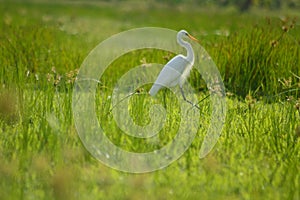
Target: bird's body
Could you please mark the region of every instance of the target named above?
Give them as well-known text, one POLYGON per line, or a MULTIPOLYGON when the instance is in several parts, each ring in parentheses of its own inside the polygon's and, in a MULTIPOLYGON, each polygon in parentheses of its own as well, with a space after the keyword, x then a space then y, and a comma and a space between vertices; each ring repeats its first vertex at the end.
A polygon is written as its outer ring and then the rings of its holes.
POLYGON ((188 74, 192 65, 187 61, 185 56, 182 55, 178 55, 173 58, 165 65, 161 71, 152 87, 149 92, 151 96, 155 96, 159 90, 163 87, 174 87, 179 84, 182 85, 184 81, 184 77, 183 74, 188 74))
POLYGON ((176 56, 169 61, 163 68, 157 78, 155 82, 149 92, 150 96, 155 96, 159 90, 163 87, 173 87, 179 84, 184 100, 186 100, 182 89, 183 84, 185 80, 189 75, 191 70, 194 63, 194 53, 191 44, 183 40, 183 37, 189 38, 197 41, 195 38, 188 34, 185 30, 182 30, 178 32, 177 37, 177 42, 187 50, 187 56, 181 55, 181 54, 176 56))

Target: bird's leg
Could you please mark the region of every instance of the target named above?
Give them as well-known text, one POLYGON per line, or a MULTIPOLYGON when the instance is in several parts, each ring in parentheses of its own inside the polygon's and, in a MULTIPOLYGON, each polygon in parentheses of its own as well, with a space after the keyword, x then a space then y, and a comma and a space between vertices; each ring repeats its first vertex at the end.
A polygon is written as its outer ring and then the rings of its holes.
POLYGON ((192 105, 194 107, 195 107, 200 110, 199 106, 198 106, 190 101, 186 99, 184 92, 182 87, 180 87, 180 89, 182 96, 184 100, 185 101, 192 105))
POLYGON ((109 111, 110 114, 114 108, 126 99, 137 93, 136 91, 132 93, 131 93, 123 98, 114 105, 112 107, 109 111))
POLYGON ((202 99, 197 103, 197 105, 206 99, 210 96, 210 94, 208 95, 202 99))
POLYGON ((149 93, 144 93, 143 90, 143 88, 139 88, 137 89, 133 92, 124 97, 114 105, 112 107, 109 111, 111 113, 114 108, 116 107, 122 102, 128 98, 136 94, 138 95, 147 94, 149 93))

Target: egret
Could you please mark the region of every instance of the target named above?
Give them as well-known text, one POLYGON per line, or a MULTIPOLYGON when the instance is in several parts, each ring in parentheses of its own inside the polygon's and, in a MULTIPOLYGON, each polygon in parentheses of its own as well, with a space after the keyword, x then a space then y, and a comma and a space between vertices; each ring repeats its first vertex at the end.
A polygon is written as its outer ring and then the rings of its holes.
POLYGON ((164 87, 174 87, 177 85, 179 85, 182 96, 184 100, 199 109, 201 109, 196 105, 194 104, 190 101, 186 99, 183 89, 183 85, 186 79, 189 75, 191 70, 194 63, 194 53, 191 44, 184 40, 182 39, 186 38, 186 39, 190 38, 190 39, 198 42, 198 40, 192 36, 186 31, 182 30, 178 32, 177 36, 177 40, 178 44, 185 48, 187 51, 187 55, 185 56, 180 54, 171 59, 163 68, 159 74, 157 78, 149 92, 150 96, 155 96, 159 90, 163 88, 164 87))

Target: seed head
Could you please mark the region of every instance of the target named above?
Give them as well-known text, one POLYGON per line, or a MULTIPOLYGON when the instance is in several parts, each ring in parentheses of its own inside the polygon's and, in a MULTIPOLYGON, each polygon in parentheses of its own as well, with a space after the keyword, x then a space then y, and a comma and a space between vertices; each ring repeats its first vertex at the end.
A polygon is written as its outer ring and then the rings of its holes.
POLYGON ((289 28, 286 26, 282 26, 282 30, 285 32, 288 32, 289 28))

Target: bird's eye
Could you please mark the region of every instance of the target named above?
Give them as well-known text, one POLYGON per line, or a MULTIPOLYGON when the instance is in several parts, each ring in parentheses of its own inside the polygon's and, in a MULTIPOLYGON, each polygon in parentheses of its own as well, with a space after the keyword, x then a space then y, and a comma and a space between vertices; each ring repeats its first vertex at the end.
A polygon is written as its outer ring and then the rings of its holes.
POLYGON ((188 33, 185 33, 186 36, 188 36, 188 33))

